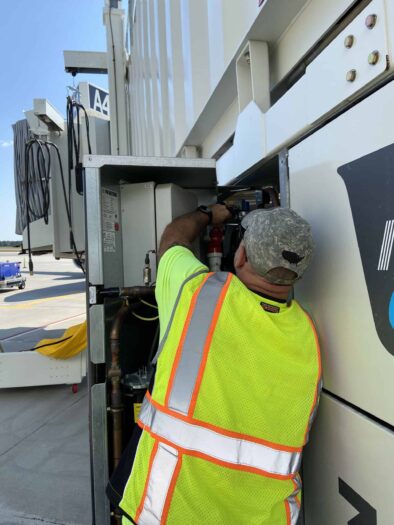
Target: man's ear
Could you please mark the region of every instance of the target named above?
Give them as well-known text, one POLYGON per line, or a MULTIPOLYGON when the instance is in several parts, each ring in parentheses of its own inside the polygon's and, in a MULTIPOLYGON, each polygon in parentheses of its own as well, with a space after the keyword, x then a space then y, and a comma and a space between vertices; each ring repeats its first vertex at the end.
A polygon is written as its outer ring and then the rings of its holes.
POLYGON ((242 241, 239 246, 234 256, 234 266, 237 270, 237 268, 242 268, 245 264, 247 261, 247 257, 245 247, 243 241, 242 241))

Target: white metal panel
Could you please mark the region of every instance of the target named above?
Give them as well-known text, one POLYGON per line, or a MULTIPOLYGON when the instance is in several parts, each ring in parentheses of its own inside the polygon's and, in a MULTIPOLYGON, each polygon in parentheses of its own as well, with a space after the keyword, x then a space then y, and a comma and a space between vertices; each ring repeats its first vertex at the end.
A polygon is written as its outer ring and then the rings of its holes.
MULTIPOLYGON (((49 213, 48 218, 48 224, 46 224, 43 218, 37 220, 30 223, 30 230, 31 248, 38 251, 43 250, 52 250, 53 242, 53 217, 52 213, 49 213)), ((23 248, 28 249, 27 227, 23 230, 23 248)), ((53 205, 51 208, 53 209, 53 205)))
POLYGON ((186 138, 206 104, 212 92, 239 48, 245 35, 261 10, 256 0, 208 0, 166 0, 162 2, 158 0, 152 0, 148 2, 136 1, 135 20, 131 20, 133 39, 130 72, 130 91, 132 114, 129 118, 132 129, 132 153, 136 155, 159 155, 174 156, 181 149, 186 138), (168 90, 162 87, 168 84, 168 90))
POLYGON ((166 226, 175 218, 192 211, 196 210, 198 204, 198 200, 196 194, 189 190, 186 190, 174 184, 164 184, 156 186, 156 218, 157 246, 159 244, 161 237, 166 226))
POLYGON ((308 117, 309 122, 313 122, 375 79, 387 69, 386 58, 389 54, 386 24, 385 4, 383 0, 373 0, 356 18, 312 63, 307 69, 306 74, 308 78, 306 97, 308 117), (372 29, 367 28, 365 22, 366 18, 370 13, 377 16, 376 26, 372 29), (380 55, 379 62, 375 65, 368 64, 368 55, 376 49, 380 55), (355 41, 353 46, 349 49, 345 48, 344 41, 347 35, 353 35, 355 41), (356 70, 356 78, 354 82, 346 81, 346 73, 352 69, 356 70))
POLYGON ((272 47, 271 58, 272 85, 277 84, 297 63, 321 38, 328 30, 354 2, 354 0, 309 0, 299 12, 295 18, 278 40, 272 47))
POLYGON ((356 18, 315 60, 307 69, 305 74, 267 113, 267 153, 278 150, 292 139, 308 130, 315 123, 338 107, 345 103, 373 81, 378 79, 387 69, 386 55, 392 54, 388 47, 389 40, 386 29, 386 14, 383 0, 373 0, 370 5, 359 14, 356 18), (368 29, 365 25, 366 16, 373 13, 378 14, 377 25, 372 29, 368 29), (369 65, 368 60, 369 53, 377 49, 380 53, 380 59, 377 65, 369 65), (344 38, 352 33, 355 37, 355 45, 350 49, 345 49, 344 38), (357 69, 356 81, 352 82, 346 81, 346 73, 352 69, 357 69))
POLYGON ((107 43, 107 62, 109 89, 111 116, 111 150, 112 154, 124 155, 129 153, 129 132, 127 115, 126 92, 124 88, 125 68, 124 35, 123 31, 124 21, 124 11, 121 9, 116 9, 106 6, 104 10, 104 19, 106 27, 107 43))
MULTIPOLYGON (((378 265, 379 254, 386 220, 394 219, 394 206, 387 180, 382 186, 378 185, 380 173, 390 168, 387 162, 369 168, 371 186, 354 203, 337 168, 364 158, 369 154, 380 155, 381 148, 394 144, 394 84, 390 83, 380 90, 290 150, 289 157, 291 207, 300 213, 311 223, 316 243, 316 252, 311 269, 296 287, 296 295, 312 314, 316 322, 322 346, 323 372, 325 387, 339 396, 389 422, 394 423, 394 405, 390 401, 394 396, 394 357, 382 343, 377 331, 378 323, 388 323, 389 305, 383 304, 385 317, 377 316, 370 300, 365 274, 366 263, 378 265), (380 196, 379 204, 370 210, 370 223, 378 233, 372 237, 369 231, 356 231, 355 226, 356 217, 354 205, 361 206, 360 210, 368 210, 374 194, 380 196), (368 241, 371 247, 369 256, 377 259, 371 263, 360 257, 360 242, 368 241)), ((389 272, 379 275, 379 279, 387 275, 385 293, 394 291, 393 282, 393 260, 389 272)))
POLYGON ((85 352, 66 360, 53 359, 42 355, 37 352, 20 352, 0 353, 0 388, 11 388, 63 384, 69 384, 80 383, 86 374, 86 354, 85 352))
MULTIPOLYGON (((143 285, 143 272, 145 256, 148 251, 156 249, 155 201, 155 184, 152 182, 145 183, 129 184, 120 186, 121 196, 121 223, 123 254, 124 282, 124 286, 134 286, 143 285)), ((152 265, 152 277, 154 283, 156 272, 155 256, 151 254, 150 258, 152 265)))
POLYGON ((394 493, 394 479, 392 475, 392 467, 394 460, 394 433, 323 393, 315 425, 312 429, 310 444, 306 447, 303 464, 305 519, 305 525, 340 525, 350 523, 360 513, 357 523, 368 525, 393 525, 392 508, 392 497, 394 493))
POLYGON ((201 147, 203 158, 212 158, 233 134, 236 124, 238 116, 238 101, 236 98, 223 114, 215 126, 205 138, 201 147))
POLYGON ((266 154, 265 129, 265 116, 255 102, 251 101, 238 117, 237 126, 237 130, 234 139, 234 144, 228 152, 217 161, 217 175, 219 184, 224 185, 245 171, 249 167, 263 158, 266 154))

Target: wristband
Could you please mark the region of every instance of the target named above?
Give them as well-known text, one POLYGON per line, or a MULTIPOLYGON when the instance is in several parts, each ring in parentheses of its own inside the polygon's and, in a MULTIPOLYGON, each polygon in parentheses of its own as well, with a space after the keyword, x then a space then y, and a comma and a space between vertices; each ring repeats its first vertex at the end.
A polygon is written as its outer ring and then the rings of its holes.
POLYGON ((213 215, 212 211, 209 207, 202 205, 198 207, 196 211, 202 212, 203 213, 208 216, 209 220, 208 224, 211 224, 212 222, 213 215))

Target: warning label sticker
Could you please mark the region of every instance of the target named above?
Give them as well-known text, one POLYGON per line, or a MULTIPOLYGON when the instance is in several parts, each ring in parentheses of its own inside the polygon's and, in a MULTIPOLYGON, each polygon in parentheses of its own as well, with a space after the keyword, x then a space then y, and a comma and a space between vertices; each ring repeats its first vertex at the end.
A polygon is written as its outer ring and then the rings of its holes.
POLYGON ((116 237, 115 233, 117 224, 119 219, 119 208, 118 193, 112 190, 106 188, 102 188, 102 214, 103 236, 103 251, 106 253, 114 253, 116 250, 116 237))
POLYGON ((106 253, 114 253, 116 250, 116 245, 115 232, 104 231, 103 234, 103 251, 106 253))
POLYGON ((139 414, 141 410, 142 404, 143 403, 134 403, 134 421, 137 422, 138 420, 139 414))

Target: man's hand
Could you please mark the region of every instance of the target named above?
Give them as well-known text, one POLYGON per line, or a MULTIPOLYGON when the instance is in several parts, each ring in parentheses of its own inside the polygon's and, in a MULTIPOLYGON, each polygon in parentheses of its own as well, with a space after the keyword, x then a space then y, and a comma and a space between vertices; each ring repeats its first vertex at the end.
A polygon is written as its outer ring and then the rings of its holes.
POLYGON ((223 225, 226 221, 232 218, 232 214, 231 212, 225 205, 221 204, 215 204, 210 206, 210 208, 212 212, 212 225, 215 226, 219 226, 223 225))
MULTIPOLYGON (((208 226, 209 218, 208 214, 201 213, 200 211, 195 211, 177 218, 165 228, 160 242, 159 255, 160 258, 169 247, 176 245, 180 245, 191 249, 192 242, 199 236, 204 229, 208 226)), ((225 205, 219 204, 215 204, 210 207, 212 214, 212 226, 219 226, 232 217, 230 210, 225 205)))

